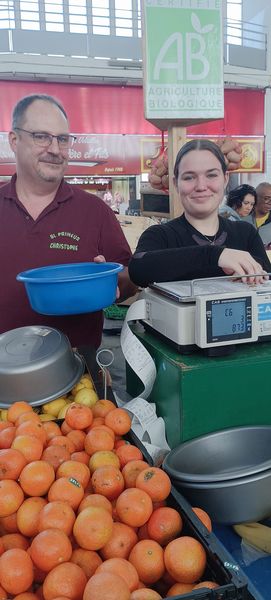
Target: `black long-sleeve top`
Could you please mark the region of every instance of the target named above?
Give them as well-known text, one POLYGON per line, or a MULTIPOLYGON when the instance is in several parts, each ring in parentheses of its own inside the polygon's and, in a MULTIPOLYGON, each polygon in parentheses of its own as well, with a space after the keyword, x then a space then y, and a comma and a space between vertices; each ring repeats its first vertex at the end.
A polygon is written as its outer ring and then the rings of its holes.
POLYGON ((219 216, 219 229, 212 244, 187 221, 184 215, 182 216, 172 220, 165 224, 151 226, 141 235, 135 252, 129 264, 129 272, 131 280, 138 286, 145 287, 154 282, 159 282, 183 280, 206 277, 212 277, 225 275, 224 271, 217 265, 220 255, 225 248, 241 250, 249 252, 253 257, 267 272, 271 272, 271 266, 260 237, 257 231, 251 224, 241 221, 231 221, 219 216))

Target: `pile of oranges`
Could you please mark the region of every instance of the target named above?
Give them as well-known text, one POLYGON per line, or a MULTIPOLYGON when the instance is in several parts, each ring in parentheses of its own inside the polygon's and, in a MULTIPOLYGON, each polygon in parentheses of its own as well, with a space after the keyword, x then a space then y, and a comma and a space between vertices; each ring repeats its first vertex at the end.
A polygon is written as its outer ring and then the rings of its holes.
MULTIPOLYGON (((131 425, 130 417, 124 409, 118 408, 109 400, 98 400, 92 408, 74 403, 69 406, 61 426, 53 421, 42 422, 29 404, 23 401, 14 403, 8 410, 7 421, 0 422, 0 600, 11 598, 18 600, 158 600, 166 596, 179 595, 201 587, 217 587, 218 583, 202 581, 207 561, 205 549, 197 539, 182 534, 183 523, 179 512, 165 503, 171 489, 170 478, 161 468, 148 466, 139 448, 126 442, 122 437, 129 432, 131 425)), ((199 509, 194 509, 210 530, 212 526, 208 515, 199 509)))

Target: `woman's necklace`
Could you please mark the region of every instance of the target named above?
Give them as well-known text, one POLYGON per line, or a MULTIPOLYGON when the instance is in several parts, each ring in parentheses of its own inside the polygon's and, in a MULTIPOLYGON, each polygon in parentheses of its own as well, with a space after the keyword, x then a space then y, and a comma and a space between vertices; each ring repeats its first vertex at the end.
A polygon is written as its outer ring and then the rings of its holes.
POLYGON ((213 238, 213 239, 200 232, 199 231, 200 235, 195 234, 191 234, 193 239, 197 244, 201 246, 206 245, 206 240, 210 246, 222 246, 226 240, 227 236, 227 232, 223 231, 218 235, 219 231, 220 230, 218 230, 213 238))
POLYGON ((215 245, 215 244, 217 237, 219 229, 214 236, 213 235, 211 240, 208 236, 207 236, 204 234, 200 232, 203 237, 208 241, 210 245, 215 245))

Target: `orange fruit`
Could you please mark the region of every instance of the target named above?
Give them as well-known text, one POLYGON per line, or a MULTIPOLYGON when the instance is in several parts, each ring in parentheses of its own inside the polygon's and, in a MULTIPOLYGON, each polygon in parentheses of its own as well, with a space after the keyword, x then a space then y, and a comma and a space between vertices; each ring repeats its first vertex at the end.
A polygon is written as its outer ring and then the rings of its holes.
POLYGON ((165 569, 163 550, 159 544, 153 540, 140 540, 133 548, 129 556, 129 561, 133 564, 137 571, 141 581, 146 584, 152 584, 158 581, 163 576, 165 569))
POLYGON ((150 588, 147 588, 143 587, 143 588, 135 590, 135 591, 131 593, 130 600, 162 600, 162 595, 161 597, 159 593, 154 590, 150 588))
POLYGON ((46 443, 46 433, 43 427, 41 422, 24 421, 24 422, 19 425, 16 430, 16 436, 23 435, 31 435, 36 437, 40 440, 42 441, 44 447, 46 443))
POLYGON ((139 448, 132 444, 125 444, 120 446, 115 450, 115 451, 120 461, 121 470, 128 462, 132 461, 139 460, 143 461, 143 455, 139 448))
POLYGON ((94 452, 94 454, 89 458, 89 462, 88 464, 91 474, 98 468, 107 465, 111 465, 117 467, 119 470, 120 466, 120 462, 119 459, 114 451, 110 450, 101 450, 94 452))
POLYGON ((140 472, 145 469, 148 468, 148 463, 142 460, 133 460, 131 461, 130 461, 123 467, 122 472, 125 482, 125 486, 126 488, 135 487, 137 477, 140 472))
POLYGON ((5 449, 10 448, 16 434, 16 428, 13 424, 12 426, 8 427, 5 428, 0 431, 0 449, 5 449))
POLYGON ((102 507, 89 506, 79 513, 75 521, 73 529, 73 534, 76 541, 79 546, 88 550, 98 550, 106 544, 112 535, 113 525, 113 520, 108 510, 102 507))
POLYGON ((17 512, 16 512, 5 517, 1 517, 0 520, 0 536, 4 533, 14 533, 19 532, 19 530, 17 524, 17 512))
POLYGON ((56 472, 56 479, 59 479, 61 477, 76 477, 76 480, 81 484, 83 488, 86 488, 90 478, 90 472, 88 466, 82 463, 78 463, 78 461, 68 460, 61 464, 58 468, 56 472))
POLYGON ((100 494, 98 494, 92 493, 85 496, 81 502, 78 508, 78 513, 83 512, 81 511, 88 507, 93 506, 102 507, 109 511, 109 512, 112 516, 112 505, 110 501, 104 496, 100 494))
POLYGON ((219 587, 219 586, 216 582, 210 581, 203 581, 194 586, 193 589, 203 589, 201 588, 214 589, 219 587))
POLYGON ((48 491, 51 485, 55 479, 55 472, 51 464, 43 460, 37 460, 27 464, 22 470, 19 479, 22 490, 29 496, 44 496, 48 491))
POLYGON ((105 424, 104 423, 104 417, 94 417, 91 425, 87 430, 87 431, 97 426, 105 424))
POLYGON ((133 527, 139 527, 148 521, 152 513, 153 507, 150 496, 143 490, 136 488, 128 488, 121 493, 117 499, 116 504, 116 511, 118 516, 121 521, 133 527))
POLYGON ((119 576, 115 574, 111 573, 97 573, 92 576, 87 583, 84 592, 83 596, 83 600, 130 600, 130 591, 128 586, 124 580, 119 576))
MULTIPOLYGON (((60 427, 61 431, 61 434, 64 435, 64 436, 68 434, 67 433, 73 430, 66 422, 65 420, 64 420, 61 425, 60 427)), ((60 434, 56 434, 59 435, 60 435, 60 434)))
POLYGON ((193 586, 192 584, 184 583, 179 583, 181 582, 173 584, 167 592, 167 597, 170 597, 184 594, 188 593, 193 590, 193 586))
POLYGON ((43 443, 41 439, 39 439, 33 435, 26 434, 22 435, 16 435, 11 445, 11 448, 15 449, 21 452, 21 454, 26 458, 26 462, 30 462, 34 460, 38 460, 41 458, 43 451, 43 443))
POLYGON ((91 429, 97 428, 97 427, 101 430, 107 431, 111 436, 115 444, 115 434, 113 430, 109 427, 104 424, 98 425, 97 426, 97 423, 95 427, 91 427, 91 429))
POLYGON ((210 532, 212 531, 212 522, 207 512, 202 509, 198 507, 192 507, 193 512, 194 512, 201 521, 210 532))
POLYGON ((111 434, 107 431, 100 428, 101 427, 97 427, 92 429, 87 433, 84 444, 85 444, 85 450, 90 456, 96 452, 100 450, 113 450, 114 446, 114 441, 111 434))
POLYGON ((65 416, 65 420, 68 425, 73 429, 78 430, 82 430, 90 426, 93 420, 93 414, 91 408, 82 404, 72 403, 68 408, 65 416))
POLYGON ((13 480, 7 479, 0 481, 0 517, 5 517, 11 515, 16 512, 22 503, 24 499, 24 494, 22 489, 18 483, 13 480))
POLYGON ((7 479, 12 479, 16 480, 19 476, 23 467, 25 466, 27 461, 19 450, 11 448, 6 449, 0 449, 0 480, 7 479))
POLYGON ((4 587, 0 586, 0 600, 6 600, 8 598, 8 594, 7 593, 3 588, 4 587))
POLYGON ((124 489, 124 479, 121 472, 117 467, 109 465, 105 465, 96 469, 93 474, 91 478, 91 482, 93 487, 94 493, 102 494, 107 498, 111 500, 117 498, 124 489))
POLYGON ((48 492, 48 502, 57 501, 65 501, 70 505, 73 510, 77 509, 84 496, 84 489, 80 483, 76 479, 72 477, 61 477, 54 481, 51 486, 48 492))
POLYGON ((161 546, 165 546, 172 540, 177 537, 181 533, 183 525, 182 519, 178 511, 173 508, 169 507, 161 507, 154 510, 147 524, 147 529, 149 537, 154 540, 158 542, 161 546))
POLYGON ((5 551, 0 558, 0 579, 2 587, 10 594, 15 595, 27 591, 32 584, 34 575, 32 561, 29 555, 25 550, 16 548, 5 551))
POLYGON ((85 450, 84 449, 84 442, 86 435, 85 431, 79 430, 72 430, 66 434, 66 437, 68 437, 68 439, 71 439, 75 446, 75 450, 76 452, 85 450))
POLYGON ((50 445, 45 448, 41 457, 41 460, 44 460, 52 465, 55 471, 56 471, 59 466, 65 461, 69 460, 71 455, 70 454, 66 447, 59 445, 50 445))
POLYGON ((140 472, 137 477, 136 482, 136 487, 148 493, 151 498, 153 502, 157 502, 166 499, 170 493, 171 489, 171 482, 169 477, 162 469, 155 467, 148 467, 147 469, 140 472))
POLYGON ((4 551, 14 548, 20 548, 26 551, 30 544, 28 539, 23 535, 19 533, 9 533, 4 535, 1 538, 4 549, 4 551))
POLYGON ((100 549, 100 554, 104 560, 115 557, 128 559, 130 553, 134 545, 137 543, 138 539, 137 535, 134 529, 128 525, 120 522, 113 522, 113 527, 112 534, 110 538, 106 544, 100 549))
POLYGON ((206 553, 201 543, 197 540, 189 536, 182 536, 170 542, 165 548, 164 553, 164 557, 166 568, 170 575, 174 578, 176 582, 189 583, 196 583, 202 576, 205 570, 207 561, 206 553))
POLYGON ((67 534, 58 529, 47 529, 37 534, 32 541, 30 548, 30 555, 33 562, 38 568, 45 572, 49 572, 56 566, 61 563, 69 561, 72 554, 72 546, 67 534))
POLYGON ((99 399, 92 408, 92 411, 94 418, 99 417, 105 418, 106 414, 112 410, 116 408, 115 404, 111 401, 107 399, 99 399))
POLYGON ((70 560, 82 568, 88 580, 93 575, 98 567, 102 562, 102 560, 98 553, 94 551, 81 548, 76 548, 73 552, 70 560))
POLYGON ((40 423, 40 419, 38 414, 33 411, 35 410, 31 410, 20 414, 16 420, 15 422, 15 426, 17 427, 22 423, 25 421, 29 421, 33 422, 40 423))
POLYGON ((121 408, 116 408, 113 410, 108 412, 105 418, 105 424, 113 430, 116 434, 120 435, 124 435, 130 431, 131 425, 131 419, 128 413, 125 409, 121 408))
POLYGON ((73 441, 66 436, 64 435, 57 435, 59 436, 52 437, 48 442, 48 447, 54 445, 52 446, 58 445, 63 446, 69 453, 70 454, 75 451, 75 445, 73 441))
POLYGON ((121 577, 127 584, 131 592, 138 588, 139 579, 138 574, 134 566, 127 560, 123 558, 114 557, 104 561, 101 565, 97 568, 96 573, 100 573, 107 572, 115 574, 121 577))
POLYGON ((17 512, 17 525, 19 530, 22 534, 26 536, 31 537, 35 536, 38 532, 38 523, 40 512, 43 507, 47 505, 46 499, 41 497, 29 497, 23 501, 17 512))
POLYGON ((51 501, 46 504, 40 511, 37 524, 39 533, 40 532, 47 529, 59 529, 66 533, 69 537, 71 535, 73 527, 76 517, 75 513, 71 506, 65 501, 51 501))
POLYGON ((14 403, 8 408, 8 410, 7 417, 9 421, 13 423, 17 420, 20 415, 26 412, 33 412, 32 408, 27 402, 23 401, 18 401, 14 403))
POLYGON ((82 451, 76 451, 72 453, 71 452, 70 458, 71 460, 75 460, 84 464, 88 465, 89 461, 89 456, 84 450, 82 451))
POLYGON ((15 425, 10 421, 0 421, 0 432, 7 428, 13 427, 15 425))
POLYGON ((61 430, 58 424, 54 421, 46 421, 42 423, 42 426, 46 433, 46 437, 47 443, 51 438, 61 435, 61 430))
POLYGON ((53 568, 47 575, 43 583, 43 592, 44 600, 53 600, 59 596, 64 596, 72 600, 82 600, 83 595, 87 580, 85 573, 78 565, 72 562, 65 562, 53 568))

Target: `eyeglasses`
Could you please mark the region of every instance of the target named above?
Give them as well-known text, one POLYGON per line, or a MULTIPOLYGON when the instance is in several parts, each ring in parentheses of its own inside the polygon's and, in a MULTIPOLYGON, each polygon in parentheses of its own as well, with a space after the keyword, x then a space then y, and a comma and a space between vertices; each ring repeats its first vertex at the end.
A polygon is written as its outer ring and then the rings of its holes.
POLYGON ((43 132, 32 132, 19 127, 14 128, 19 131, 22 131, 30 135, 36 145, 47 148, 51 145, 54 139, 56 139, 60 148, 65 149, 71 147, 72 143, 76 141, 76 136, 65 134, 55 135, 43 132))

